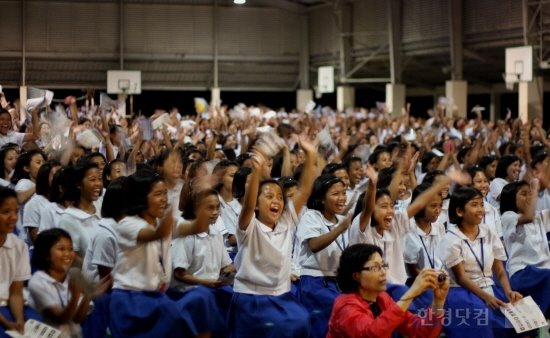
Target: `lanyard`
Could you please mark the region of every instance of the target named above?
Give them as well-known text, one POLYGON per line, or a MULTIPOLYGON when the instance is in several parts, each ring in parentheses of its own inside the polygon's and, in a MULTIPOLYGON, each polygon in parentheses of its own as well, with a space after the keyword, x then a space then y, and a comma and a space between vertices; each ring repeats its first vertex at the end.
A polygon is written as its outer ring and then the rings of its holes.
MULTIPOLYGON (((345 232, 344 232, 338 236, 334 241, 337 245, 341 251, 345 251, 343 250, 347 247, 345 239, 345 232), (342 243, 340 243, 338 239, 341 237, 342 239, 342 243)), ((329 232, 331 231, 331 228, 327 226, 326 226, 329 232)))
POLYGON ((469 243, 465 238, 464 241, 467 245, 474 256, 479 266, 484 277, 485 277, 484 268, 485 264, 484 255, 483 242, 483 238, 480 238, 481 248, 481 261, 478 257, 469 243))
POLYGON ((64 301, 63 300, 61 293, 58 286, 54 284, 54 286, 57 292, 61 306, 64 310, 66 306, 64 301))
POLYGON ((420 240, 428 258, 429 263, 432 269, 436 268, 435 267, 435 249, 433 244, 431 240, 430 243, 430 245, 432 249, 432 254, 431 258, 430 255, 425 244, 421 235, 419 233, 418 237, 419 235, 420 240))

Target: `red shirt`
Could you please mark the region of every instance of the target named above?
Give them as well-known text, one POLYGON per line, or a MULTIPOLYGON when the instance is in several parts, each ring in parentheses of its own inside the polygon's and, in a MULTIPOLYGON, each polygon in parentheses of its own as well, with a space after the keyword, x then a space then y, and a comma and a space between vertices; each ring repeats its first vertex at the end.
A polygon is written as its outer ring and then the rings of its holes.
POLYGON ((370 304, 366 301, 357 293, 347 294, 343 294, 337 297, 334 304, 329 323, 329 330, 327 338, 353 338, 357 337, 364 338, 368 337, 379 338, 391 337, 391 334, 396 330, 403 335, 412 338, 416 337, 420 338, 435 338, 439 336, 442 326, 443 315, 433 315, 431 309, 426 310, 426 316, 423 318, 408 311, 404 312, 385 291, 377 297, 377 302, 381 310, 381 314, 375 319, 370 308, 370 304))

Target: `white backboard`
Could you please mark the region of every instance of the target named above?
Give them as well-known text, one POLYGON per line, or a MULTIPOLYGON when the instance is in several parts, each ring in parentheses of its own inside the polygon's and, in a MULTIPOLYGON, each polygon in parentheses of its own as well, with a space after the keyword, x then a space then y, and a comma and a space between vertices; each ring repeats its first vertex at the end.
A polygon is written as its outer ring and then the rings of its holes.
POLYGON ((127 94, 132 95, 137 94, 141 94, 141 71, 128 71, 109 70, 107 73, 107 94, 127 94))
POLYGON ((334 91, 334 67, 332 66, 323 66, 318 68, 318 92, 321 93, 333 93, 334 91))
POLYGON ((533 50, 532 46, 524 46, 520 47, 506 48, 505 53, 505 70, 504 79, 506 83, 529 82, 533 80, 533 50))

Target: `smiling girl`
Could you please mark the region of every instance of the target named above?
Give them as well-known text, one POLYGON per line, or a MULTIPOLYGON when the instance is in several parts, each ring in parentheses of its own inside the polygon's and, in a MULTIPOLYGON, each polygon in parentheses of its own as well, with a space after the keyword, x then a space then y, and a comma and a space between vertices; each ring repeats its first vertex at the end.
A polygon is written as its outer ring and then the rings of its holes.
POLYGON ((514 302, 522 298, 521 294, 512 290, 505 270, 502 261, 507 260, 503 245, 497 234, 485 227, 480 225, 485 213, 482 194, 477 189, 469 187, 460 187, 452 194, 449 206, 449 217, 452 224, 440 244, 438 255, 443 262, 451 278, 451 288, 446 306, 450 313, 449 324, 445 329, 447 337, 464 337, 470 334, 479 337, 505 337, 513 333, 513 329, 505 329, 505 319, 499 308, 506 305, 507 301, 514 302), (485 323, 474 316, 460 317, 463 310, 472 313, 477 313, 485 319, 485 323), (499 282, 500 286, 495 285, 495 279, 499 282))
POLYGON ((102 188, 102 183, 100 171, 98 167, 95 163, 87 162, 82 162, 74 167, 70 167, 64 170, 71 170, 72 175, 69 175, 69 179, 65 187, 65 192, 67 200, 72 201, 73 205, 68 207, 61 216, 58 227, 64 229, 71 235, 76 255, 75 260, 75 265, 80 267, 84 258, 89 245, 98 228, 98 222, 100 218, 100 210, 97 210, 94 202, 101 196, 102 188))
POLYGON ((299 144, 306 153, 304 172, 309 174, 301 177, 298 191, 286 205, 282 189, 277 181, 269 180, 260 183, 265 157, 257 151, 253 158, 253 169, 249 183, 246 188, 242 211, 239 217, 239 228, 236 233, 239 249, 235 261, 237 271, 234 287, 235 292, 233 297, 229 315, 230 337, 305 337, 309 333, 308 312, 298 304, 290 292, 291 276, 291 262, 293 238, 298 221, 298 217, 310 194, 314 179, 309 173, 313 172, 317 154, 316 148, 302 137, 299 144))

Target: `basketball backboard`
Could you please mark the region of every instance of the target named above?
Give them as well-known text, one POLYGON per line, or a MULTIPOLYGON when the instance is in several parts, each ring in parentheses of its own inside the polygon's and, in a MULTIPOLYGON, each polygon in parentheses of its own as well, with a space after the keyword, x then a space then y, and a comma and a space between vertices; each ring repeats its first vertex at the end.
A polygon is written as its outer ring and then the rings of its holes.
POLYGON ((533 80, 533 46, 523 46, 519 47, 506 48, 505 53, 505 69, 504 80, 506 83, 529 82, 533 80))
POLYGON ((130 95, 141 94, 141 71, 128 71, 109 70, 107 73, 107 94, 128 94, 130 95))

